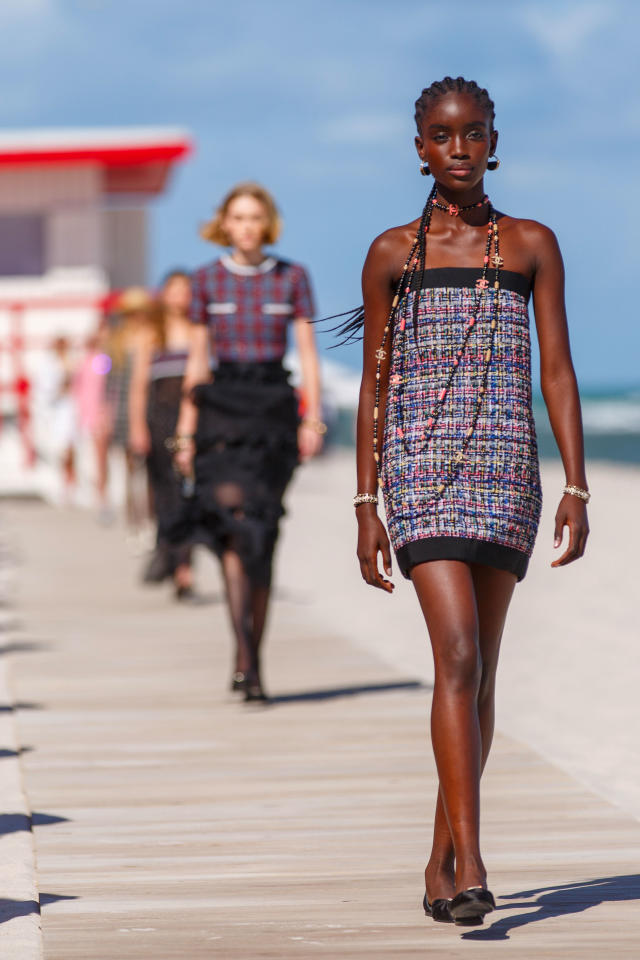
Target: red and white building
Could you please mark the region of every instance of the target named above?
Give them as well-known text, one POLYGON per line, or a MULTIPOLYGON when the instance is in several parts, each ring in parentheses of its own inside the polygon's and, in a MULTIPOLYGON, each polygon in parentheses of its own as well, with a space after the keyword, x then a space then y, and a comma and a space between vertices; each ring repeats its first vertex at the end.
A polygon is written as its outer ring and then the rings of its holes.
POLYGON ((48 129, 0 132, 0 412, 6 416, 28 412, 29 388, 38 364, 38 355, 56 335, 64 334, 77 342, 95 329, 110 291, 147 283, 147 215, 150 201, 165 190, 174 164, 188 155, 192 147, 188 133, 177 128, 48 129))

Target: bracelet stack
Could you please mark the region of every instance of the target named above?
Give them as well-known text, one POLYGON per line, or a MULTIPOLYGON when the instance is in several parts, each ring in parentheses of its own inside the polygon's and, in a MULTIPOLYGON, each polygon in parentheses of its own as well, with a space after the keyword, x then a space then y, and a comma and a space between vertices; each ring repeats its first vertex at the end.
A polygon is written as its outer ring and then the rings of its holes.
POLYGON ((563 494, 570 494, 582 500, 587 504, 590 500, 591 496, 589 492, 573 484, 566 484, 563 491, 563 494))
POLYGON ((377 504, 378 500, 377 496, 374 494, 364 493, 360 493, 355 495, 353 499, 353 503, 354 507, 358 507, 362 504, 368 503, 377 504))

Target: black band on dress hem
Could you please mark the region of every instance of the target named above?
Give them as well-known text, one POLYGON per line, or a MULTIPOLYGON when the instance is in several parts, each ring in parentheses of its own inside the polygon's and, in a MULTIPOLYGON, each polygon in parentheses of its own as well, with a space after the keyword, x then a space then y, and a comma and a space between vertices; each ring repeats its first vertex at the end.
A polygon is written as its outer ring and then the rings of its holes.
POLYGON ((412 568, 420 563, 438 560, 453 560, 484 565, 510 572, 516 575, 518 581, 522 580, 527 572, 529 557, 521 551, 503 544, 471 538, 448 536, 435 536, 408 542, 395 551, 399 567, 404 577, 408 579, 412 568))

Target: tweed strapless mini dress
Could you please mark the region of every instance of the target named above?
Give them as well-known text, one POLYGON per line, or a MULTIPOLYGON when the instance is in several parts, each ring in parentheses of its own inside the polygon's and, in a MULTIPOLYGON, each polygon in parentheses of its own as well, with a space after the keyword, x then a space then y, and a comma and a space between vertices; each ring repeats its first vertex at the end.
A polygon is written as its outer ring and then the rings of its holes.
POLYGON ((427 268, 421 288, 410 290, 394 323, 382 453, 381 476, 389 536, 404 577, 415 564, 444 558, 482 564, 513 572, 519 580, 524 577, 537 535, 542 500, 531 390, 531 353, 528 307, 531 283, 522 274, 501 270, 500 306, 497 325, 491 336, 495 291, 486 290, 472 335, 460 356, 469 317, 474 315, 479 270, 471 268, 427 268), (456 371, 434 425, 429 421, 447 384, 454 362, 456 371), (419 297, 417 324, 413 320, 414 298, 419 297), (479 414, 475 415, 479 391, 483 391, 479 414), (486 364, 487 347, 491 346, 490 361, 486 364))

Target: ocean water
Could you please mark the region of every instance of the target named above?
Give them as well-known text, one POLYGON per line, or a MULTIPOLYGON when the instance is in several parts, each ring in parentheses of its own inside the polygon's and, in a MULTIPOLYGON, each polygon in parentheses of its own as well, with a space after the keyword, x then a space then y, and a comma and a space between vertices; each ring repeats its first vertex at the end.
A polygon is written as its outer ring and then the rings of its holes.
MULTIPOLYGON (((640 464, 640 386, 636 388, 601 390, 597 391, 583 390, 581 393, 586 459, 631 464, 640 464)), ((329 418, 331 429, 330 438, 333 443, 344 446, 353 446, 355 442, 355 407, 357 403, 357 389, 355 381, 348 391, 336 391, 336 400, 329 418)), ((534 413, 538 438, 540 457, 555 459, 559 456, 542 397, 537 395, 534 399, 534 413)))
MULTIPOLYGON (((586 459, 633 464, 640 464, 640 387, 621 390, 581 391, 586 459)), ((542 397, 533 398, 540 457, 555 458, 559 456, 542 397)))

